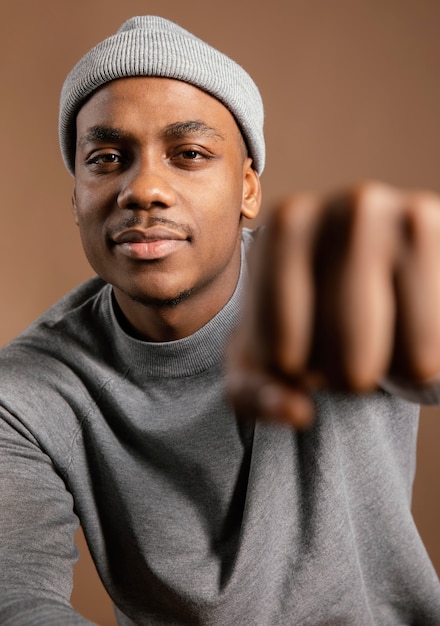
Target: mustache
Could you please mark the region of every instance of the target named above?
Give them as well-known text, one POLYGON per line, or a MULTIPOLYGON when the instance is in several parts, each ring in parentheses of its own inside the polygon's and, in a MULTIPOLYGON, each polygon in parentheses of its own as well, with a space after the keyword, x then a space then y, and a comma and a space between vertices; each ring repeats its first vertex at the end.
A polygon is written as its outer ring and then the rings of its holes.
POLYGON ((167 227, 174 231, 182 234, 187 238, 191 239, 195 236, 195 231, 189 224, 177 222, 169 218, 158 216, 150 216, 146 217, 133 215, 125 218, 109 229, 109 237, 112 239, 121 233, 129 229, 137 227, 143 230, 159 225, 167 227))

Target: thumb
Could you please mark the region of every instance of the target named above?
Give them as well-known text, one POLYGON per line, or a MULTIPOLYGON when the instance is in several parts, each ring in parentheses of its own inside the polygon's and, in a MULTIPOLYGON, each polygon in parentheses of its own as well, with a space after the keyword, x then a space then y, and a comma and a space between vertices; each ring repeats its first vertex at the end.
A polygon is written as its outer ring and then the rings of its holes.
POLYGON ((314 403, 310 394, 307 390, 293 384, 285 384, 274 378, 255 370, 240 370, 236 368, 230 369, 226 377, 226 387, 227 395, 239 419, 251 420, 260 419, 290 424, 298 430, 304 430, 310 427, 313 423, 315 411, 314 403))

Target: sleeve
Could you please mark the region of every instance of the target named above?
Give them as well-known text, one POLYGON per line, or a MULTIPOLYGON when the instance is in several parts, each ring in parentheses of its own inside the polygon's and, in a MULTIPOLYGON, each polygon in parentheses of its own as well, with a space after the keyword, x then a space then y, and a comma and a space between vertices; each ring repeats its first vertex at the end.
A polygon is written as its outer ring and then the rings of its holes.
POLYGON ((410 402, 422 405, 440 406, 440 375, 434 379, 425 383, 414 383, 407 380, 399 379, 395 377, 389 377, 381 381, 380 386, 386 391, 391 394, 404 399, 410 402))
POLYGON ((0 408, 0 624, 8 626, 84 626, 91 623, 76 612, 70 603, 73 580, 73 566, 79 556, 74 541, 74 535, 79 522, 73 510, 73 499, 62 478, 57 472, 51 460, 28 430, 8 412, 0 408))

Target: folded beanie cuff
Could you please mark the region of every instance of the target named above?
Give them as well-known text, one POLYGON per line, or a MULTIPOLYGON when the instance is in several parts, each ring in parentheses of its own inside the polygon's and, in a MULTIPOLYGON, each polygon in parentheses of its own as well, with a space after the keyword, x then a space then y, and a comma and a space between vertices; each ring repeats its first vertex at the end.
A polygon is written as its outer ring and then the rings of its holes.
POLYGON ((139 76, 164 77, 180 80, 193 85, 212 95, 225 105, 235 118, 244 138, 255 169, 260 175, 263 170, 265 159, 265 147, 263 131, 264 111, 259 90, 250 76, 242 67, 225 55, 174 23, 156 16, 142 16, 132 18, 123 24, 116 34, 99 43, 80 60, 69 74, 63 86, 60 103, 59 124, 59 137, 61 150, 67 169, 74 175, 76 136, 76 116, 81 107, 92 93, 102 85, 120 78, 139 76))

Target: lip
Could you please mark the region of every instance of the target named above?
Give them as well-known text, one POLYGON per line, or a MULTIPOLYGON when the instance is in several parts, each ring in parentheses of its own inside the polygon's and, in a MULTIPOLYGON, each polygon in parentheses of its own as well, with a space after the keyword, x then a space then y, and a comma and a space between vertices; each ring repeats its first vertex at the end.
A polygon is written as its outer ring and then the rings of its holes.
POLYGON ((185 234, 161 227, 152 227, 145 230, 137 229, 129 229, 117 234, 112 241, 123 255, 133 259, 142 260, 157 260, 165 257, 180 249, 187 243, 188 239, 185 234))

